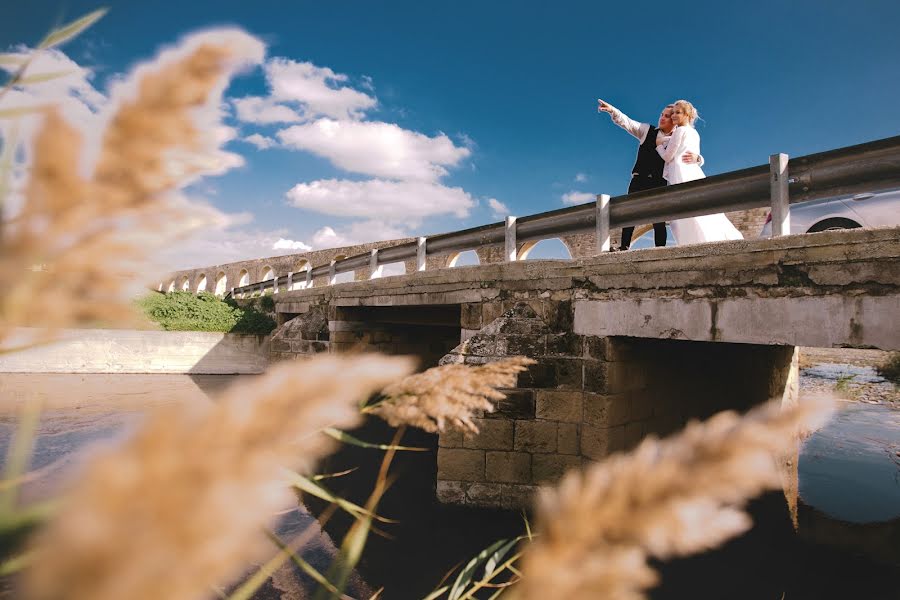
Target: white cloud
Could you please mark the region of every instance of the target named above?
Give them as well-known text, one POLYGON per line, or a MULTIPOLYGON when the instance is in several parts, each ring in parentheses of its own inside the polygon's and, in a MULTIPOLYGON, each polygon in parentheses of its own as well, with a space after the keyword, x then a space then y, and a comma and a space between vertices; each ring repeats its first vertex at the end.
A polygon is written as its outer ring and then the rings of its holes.
POLYGON ((353 172, 394 179, 434 180, 447 174, 446 166, 454 166, 470 154, 470 149, 456 146, 444 133, 432 138, 416 132, 404 129, 394 124, 379 122, 336 121, 331 119, 320 119, 312 123, 294 126, 278 132, 279 139, 287 146, 308 151, 328 159, 340 168, 353 172))
POLYGON ((430 182, 370 180, 361 182, 329 179, 297 184, 286 195, 290 204, 296 207, 334 216, 393 219, 415 225, 425 217, 450 213, 459 218, 465 218, 475 203, 471 196, 460 188, 453 188, 430 182))
POLYGON ((339 87, 335 84, 344 83, 349 79, 346 75, 336 73, 327 67, 318 67, 309 62, 300 62, 276 57, 266 63, 265 70, 271 90, 271 97, 276 101, 300 103, 311 116, 326 116, 338 119, 360 119, 364 112, 374 107, 377 103, 376 98, 348 87, 339 87))
MULTIPOLYGON (((56 74, 61 76, 8 90, 0 101, 0 109, 31 108, 53 104, 57 106, 62 116, 71 124, 81 126, 85 132, 97 132, 100 119, 98 112, 107 102, 107 98, 92 85, 93 72, 77 64, 60 50, 52 49, 37 53, 26 71, 26 77, 56 74)), ((6 141, 14 128, 19 142, 28 152, 31 146, 31 141, 41 122, 41 116, 35 112, 16 119, 0 119, 0 136, 6 141)), ((15 61, 27 59, 31 51, 24 47, 18 47, 15 52, 8 55, 15 61)), ((0 67, 10 73, 18 69, 19 65, 11 62, 0 67)), ((30 164, 30 157, 26 153, 25 162, 30 164)))
POLYGON ((503 203, 494 198, 491 198, 487 201, 489 206, 492 211, 493 218, 498 219, 502 219, 509 215, 510 211, 508 207, 503 203))
POLYGON ((302 242, 283 238, 279 238, 279 240, 274 243, 272 247, 273 250, 279 250, 283 249, 304 251, 308 251, 312 249, 312 247, 302 242))
POLYGON ((245 97, 232 100, 236 113, 237 118, 243 121, 257 124, 290 123, 300 122, 304 120, 302 115, 290 107, 278 103, 269 98, 253 97, 245 97))
POLYGON ((563 204, 570 205, 581 204, 597 200, 596 199, 596 195, 590 193, 573 190, 561 196, 563 204))
POLYGON ((588 176, 584 173, 577 173, 575 176, 574 180, 577 182, 582 183, 587 181, 588 180, 588 176))
POLYGON ((272 138, 255 133, 242 139, 244 141, 250 143, 261 150, 267 149, 275 146, 279 143, 272 138))
POLYGON ((410 237, 409 232, 403 228, 380 220, 368 220, 354 223, 338 231, 329 226, 323 227, 314 233, 312 243, 316 249, 333 248, 401 238, 410 237))

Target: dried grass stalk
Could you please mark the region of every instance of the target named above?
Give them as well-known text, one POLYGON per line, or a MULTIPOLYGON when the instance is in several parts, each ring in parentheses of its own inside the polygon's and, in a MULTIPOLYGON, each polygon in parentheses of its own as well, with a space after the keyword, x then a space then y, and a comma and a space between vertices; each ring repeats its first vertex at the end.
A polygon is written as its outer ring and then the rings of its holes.
POLYGON ((502 400, 506 396, 495 388, 515 387, 518 373, 525 371, 528 365, 534 364, 535 360, 518 356, 474 367, 462 364, 453 364, 436 367, 408 377, 384 389, 382 393, 385 399, 367 411, 384 419, 392 426, 409 425, 431 432, 444 432, 450 428, 478 434, 478 429, 472 419, 481 411, 492 412, 496 401, 502 400))
POLYGON ((648 437, 632 453, 615 455, 583 472, 569 472, 555 488, 541 489, 537 505, 538 535, 525 554, 523 568, 525 575, 516 596, 526 600, 553 598, 579 599, 636 600, 645 598, 644 591, 657 583, 657 575, 647 564, 648 557, 666 558, 711 549, 752 526, 749 517, 742 509, 745 501, 764 490, 780 488, 779 470, 774 456, 788 448, 801 430, 814 430, 831 413, 831 402, 823 399, 803 402, 785 411, 775 402, 757 409, 742 417, 733 412, 723 412, 703 423, 692 422, 679 434, 663 441, 648 437))
POLYGON ((264 377, 232 387, 219 402, 189 411, 183 406, 171 406, 151 415, 132 439, 92 461, 68 499, 63 512, 35 539, 36 566, 27 573, 27 597, 36 600, 128 600, 191 599, 205 597, 212 586, 225 583, 268 547, 260 528, 271 525, 275 513, 295 501, 279 470, 285 466, 308 472, 317 459, 330 451, 335 441, 319 432, 324 427, 353 428, 361 418, 356 404, 388 383, 409 373, 413 364, 407 359, 369 355, 342 359, 334 356, 281 364, 264 377))
POLYGON ((61 118, 55 109, 47 109, 42 125, 34 139, 31 172, 25 190, 25 201, 19 213, 4 220, 0 230, 0 279, 5 283, 0 292, 0 343, 16 326, 29 325, 52 329, 75 325, 132 323, 131 299, 137 282, 150 280, 148 256, 154 245, 164 243, 174 235, 173 223, 183 223, 189 216, 169 196, 198 171, 213 152, 208 133, 194 121, 197 113, 215 101, 232 73, 244 63, 261 59, 262 44, 241 31, 223 31, 198 34, 185 41, 184 47, 137 71, 137 96, 120 99, 105 130, 97 164, 90 177, 79 173, 86 149, 81 132, 61 118))

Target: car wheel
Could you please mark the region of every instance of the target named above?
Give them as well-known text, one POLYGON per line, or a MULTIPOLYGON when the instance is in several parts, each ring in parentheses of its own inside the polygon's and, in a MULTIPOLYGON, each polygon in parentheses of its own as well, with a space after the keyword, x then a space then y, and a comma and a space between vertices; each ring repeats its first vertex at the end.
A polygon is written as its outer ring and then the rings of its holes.
POLYGON ((817 223, 808 230, 807 233, 812 233, 832 230, 847 229, 860 228, 861 224, 846 218, 831 218, 817 223))

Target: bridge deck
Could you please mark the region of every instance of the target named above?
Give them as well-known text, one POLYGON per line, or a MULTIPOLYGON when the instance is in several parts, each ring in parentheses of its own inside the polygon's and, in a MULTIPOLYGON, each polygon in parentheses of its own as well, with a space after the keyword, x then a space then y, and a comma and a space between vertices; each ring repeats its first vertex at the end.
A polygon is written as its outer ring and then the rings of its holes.
POLYGON ((770 239, 742 240, 617 253, 570 261, 526 261, 438 270, 280 293, 276 297, 276 311, 286 316, 304 313, 314 304, 336 307, 483 304, 506 308, 524 300, 541 314, 549 303, 572 302, 574 318, 573 331, 579 334, 813 346, 853 346, 900 350, 900 228, 835 231, 770 239))

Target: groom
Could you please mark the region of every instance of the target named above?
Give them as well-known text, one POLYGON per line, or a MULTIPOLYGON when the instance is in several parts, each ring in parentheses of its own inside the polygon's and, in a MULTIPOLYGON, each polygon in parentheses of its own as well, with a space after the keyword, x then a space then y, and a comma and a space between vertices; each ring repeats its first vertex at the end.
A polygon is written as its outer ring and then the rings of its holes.
MULTIPOLYGON (((632 120, 618 109, 598 98, 598 111, 610 114, 612 121, 639 140, 639 145, 636 161, 632 169, 632 176, 628 190, 628 194, 665 186, 666 182, 662 175, 665 164, 656 149, 658 136, 669 136, 674 128, 672 120, 673 105, 667 105, 660 114, 657 127, 632 120)), ((660 247, 666 244, 667 235, 665 222, 653 223, 655 247, 660 247)), ((633 226, 622 228, 620 250, 628 250, 634 230, 633 226)), ((686 152, 681 160, 686 163, 696 163, 702 166, 703 162, 702 156, 686 152)))

